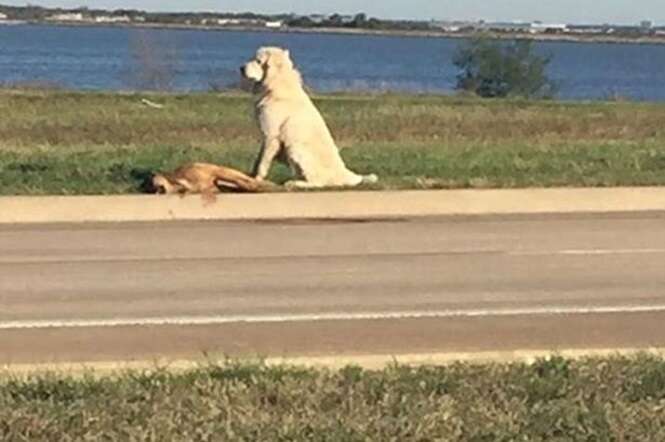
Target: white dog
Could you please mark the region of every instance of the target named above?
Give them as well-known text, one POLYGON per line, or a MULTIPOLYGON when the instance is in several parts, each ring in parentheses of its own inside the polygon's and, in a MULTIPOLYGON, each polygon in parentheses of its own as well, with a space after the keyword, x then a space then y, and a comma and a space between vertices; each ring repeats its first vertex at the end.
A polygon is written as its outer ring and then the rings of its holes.
POLYGON ((256 116, 263 135, 263 143, 252 174, 260 181, 266 178, 273 160, 277 157, 288 162, 297 179, 286 183, 286 187, 311 188, 333 186, 354 186, 364 183, 374 183, 378 180, 376 175, 361 176, 351 171, 345 166, 338 149, 323 118, 303 88, 301 76, 294 66, 287 50, 274 47, 263 47, 258 50, 255 58, 241 68, 242 76, 254 83, 257 96, 256 105, 256 116))

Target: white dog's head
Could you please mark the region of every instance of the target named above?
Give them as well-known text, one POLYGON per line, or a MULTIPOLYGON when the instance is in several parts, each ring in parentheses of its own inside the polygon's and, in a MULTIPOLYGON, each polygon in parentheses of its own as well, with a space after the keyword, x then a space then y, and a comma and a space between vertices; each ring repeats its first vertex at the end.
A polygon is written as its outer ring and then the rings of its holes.
POLYGON ((295 69, 288 50, 276 47, 262 47, 257 50, 255 57, 240 68, 242 76, 246 79, 265 87, 269 88, 272 83, 279 79, 288 80, 295 80, 300 84, 300 76, 296 69, 295 69))

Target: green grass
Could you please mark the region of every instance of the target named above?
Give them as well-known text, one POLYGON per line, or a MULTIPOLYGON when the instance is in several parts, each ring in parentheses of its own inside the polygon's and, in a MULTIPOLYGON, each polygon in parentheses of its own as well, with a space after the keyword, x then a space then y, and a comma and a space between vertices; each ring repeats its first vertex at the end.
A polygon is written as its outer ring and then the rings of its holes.
MULTIPOLYGON (((653 185, 665 184, 665 106, 660 104, 600 102, 590 103, 508 101, 450 97, 387 95, 329 95, 315 99, 335 135, 349 168, 365 173, 377 173, 382 180, 375 188, 385 189, 653 185)), ((162 110, 148 108, 139 101, 146 95, 7 90, 0 93, 0 194, 110 194, 139 192, 140 183, 150 171, 172 169, 186 161, 209 161, 249 170, 261 139, 252 117, 251 97, 240 94, 149 95, 150 99, 166 105, 162 110)), ((279 183, 289 178, 289 170, 277 165, 270 177, 279 183)))
POLYGON ((473 365, 459 363, 445 367, 419 367, 393 366, 381 371, 369 371, 353 366, 337 371, 245 364, 211 365, 181 374, 158 369, 151 372, 128 372, 106 377, 92 376, 36 375, 26 378, 1 377, 0 382, 0 441, 44 440, 70 441, 141 440, 188 441, 210 440, 261 441, 658 441, 665 440, 665 361, 658 357, 644 355, 632 358, 616 357, 572 361, 557 357, 532 363, 473 365))

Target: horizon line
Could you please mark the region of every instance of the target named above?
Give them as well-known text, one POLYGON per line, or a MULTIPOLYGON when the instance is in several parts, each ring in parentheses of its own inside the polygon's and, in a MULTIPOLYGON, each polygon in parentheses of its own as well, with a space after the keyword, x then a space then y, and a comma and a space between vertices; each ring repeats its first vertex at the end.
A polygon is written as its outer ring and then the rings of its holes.
MULTIPOLYGON (((532 20, 516 19, 505 20, 482 18, 467 19, 451 18, 389 18, 371 15, 363 11, 323 13, 317 12, 304 13, 286 12, 257 12, 249 10, 239 12, 206 10, 165 10, 128 8, 114 8, 79 6, 80 7, 44 6, 34 3, 27 3, 23 5, 8 5, 0 2, 0 7, 27 9, 33 7, 49 10, 79 11, 86 10, 111 12, 116 11, 132 11, 159 14, 231 14, 235 15, 250 14, 269 17, 280 16, 310 17, 317 15, 328 17, 333 15, 350 16, 361 14, 366 14, 368 19, 372 18, 383 21, 404 22, 430 22, 434 21, 468 23, 509 23, 513 24, 542 22, 543 23, 558 23, 576 26, 632 26, 639 27, 642 22, 591 22, 547 20, 540 18, 532 20)), ((642 21, 649 21, 656 27, 660 25, 657 21, 646 18, 642 21)))

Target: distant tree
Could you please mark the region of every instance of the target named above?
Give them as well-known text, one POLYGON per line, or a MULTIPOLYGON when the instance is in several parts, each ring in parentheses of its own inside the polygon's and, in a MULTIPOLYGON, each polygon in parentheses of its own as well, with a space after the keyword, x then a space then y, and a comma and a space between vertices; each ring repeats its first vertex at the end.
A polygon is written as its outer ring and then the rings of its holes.
POLYGON ((352 23, 351 22, 352 27, 357 28, 364 28, 367 23, 367 15, 364 13, 360 13, 356 15, 355 16, 352 23))
POLYGON ((340 27, 344 24, 342 16, 339 14, 335 13, 328 17, 329 18, 325 21, 325 25, 331 27, 340 27))
POLYGON ((546 69, 551 61, 551 56, 541 56, 534 53, 532 40, 523 40, 508 42, 497 41, 486 38, 479 38, 459 47, 453 58, 453 64, 462 71, 457 77, 457 89, 471 91, 482 97, 502 97, 515 96, 527 98, 551 98, 556 92, 556 84, 547 77, 546 69))
POLYGON ((365 27, 369 29, 380 29, 384 28, 383 22, 381 20, 374 18, 370 18, 367 22, 365 27))
POLYGON ((179 57, 174 42, 168 40, 163 37, 159 38, 150 33, 144 31, 140 31, 132 34, 130 41, 130 49, 132 58, 128 78, 130 86, 143 90, 171 91, 175 85, 175 77, 179 62, 179 57))
POLYGON ((300 28, 309 28, 314 27, 317 25, 310 18, 306 16, 301 16, 303 17, 298 17, 291 19, 287 21, 287 26, 291 27, 300 28))

